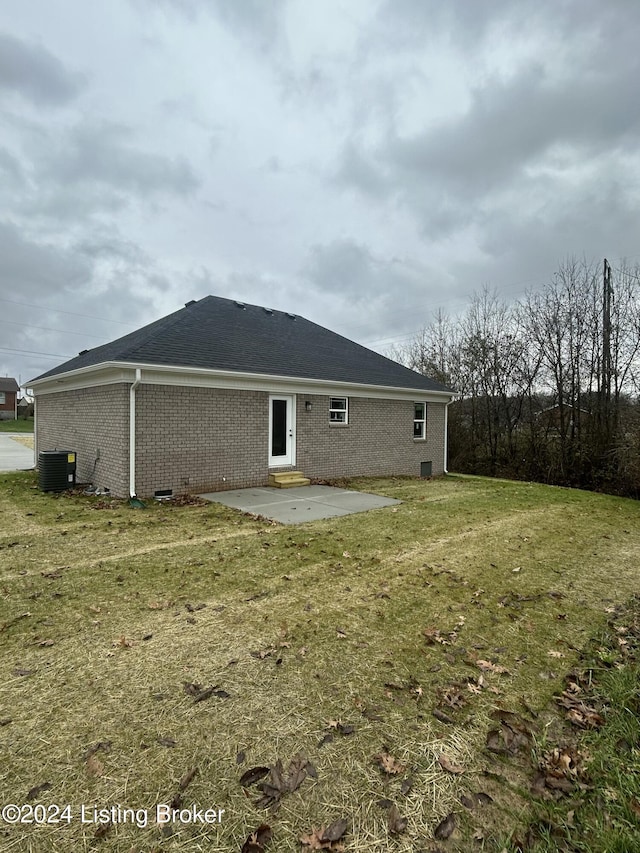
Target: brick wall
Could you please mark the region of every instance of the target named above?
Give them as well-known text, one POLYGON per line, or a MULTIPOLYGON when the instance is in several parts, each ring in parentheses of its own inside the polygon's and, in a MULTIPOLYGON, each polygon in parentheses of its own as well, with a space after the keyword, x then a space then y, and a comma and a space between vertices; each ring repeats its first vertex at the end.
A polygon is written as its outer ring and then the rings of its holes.
POLYGON ((129 384, 119 384, 65 392, 38 395, 36 399, 36 451, 53 450, 68 450, 77 452, 77 482, 93 483, 97 487, 108 487, 114 495, 128 496, 129 396, 129 384))
MULTIPOLYGON (((149 385, 142 384, 137 391, 136 444, 137 467, 136 484, 138 495, 151 495, 159 489, 172 489, 174 493, 211 491, 265 485, 268 481, 268 393, 149 385)), ((421 461, 433 461, 433 474, 443 473, 444 404, 427 404, 427 440, 418 442, 413 439, 414 402, 355 398, 349 399, 349 425, 329 425, 329 396, 297 395, 297 459, 295 467, 313 478, 331 478, 347 476, 402 474, 419 476, 421 461), (305 400, 312 401, 312 412, 305 411, 305 400)))
POLYGON ((6 420, 15 419, 16 399, 16 392, 4 391, 4 402, 0 401, 0 420, 6 420))
POLYGON ((349 398, 348 425, 334 425, 329 423, 329 396, 298 395, 297 411, 297 467, 310 478, 330 478, 366 475, 420 475, 420 462, 432 461, 434 475, 443 473, 444 431, 444 404, 427 403, 427 440, 413 440, 414 405, 412 401, 383 400, 368 398, 349 398), (307 400, 312 403, 312 410, 307 412, 304 405, 307 400))
MULTIPOLYGON (((268 483, 269 393, 142 384, 136 390, 136 490, 139 496, 152 496, 156 490, 171 489, 174 493, 214 491, 263 485, 268 483)), ((314 479, 366 475, 420 475, 420 462, 432 461, 434 474, 443 473, 444 404, 427 404, 427 440, 413 440, 413 402, 349 397, 349 422, 347 426, 329 424, 329 396, 297 395, 297 458, 295 467, 314 479), (313 404, 310 413, 304 408, 307 399, 313 404)), ((37 450, 75 450, 78 455, 78 480, 111 489, 113 494, 128 497, 129 384, 120 384, 90 389, 37 396, 37 450)))
POLYGON ((156 490, 172 489, 175 493, 213 491, 266 484, 268 480, 268 396, 267 392, 210 389, 141 384, 136 393, 136 488, 139 495, 152 495, 156 490))

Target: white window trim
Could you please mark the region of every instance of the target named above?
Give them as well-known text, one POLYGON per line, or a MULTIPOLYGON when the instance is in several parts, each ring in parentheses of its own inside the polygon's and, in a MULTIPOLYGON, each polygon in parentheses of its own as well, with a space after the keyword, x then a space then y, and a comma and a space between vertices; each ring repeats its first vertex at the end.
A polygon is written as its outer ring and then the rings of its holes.
POLYGON ((413 422, 414 426, 414 430, 413 437, 415 441, 426 441, 427 423, 427 403, 424 401, 416 401, 414 404, 414 418, 413 422), (418 405, 423 407, 423 417, 417 419, 415 409, 418 405), (421 435, 416 435, 415 431, 417 423, 421 425, 421 435))
POLYGON ((0 403, 4 404, 5 402, 6 404, 6 392, 4 392, 0 391, 0 403))
POLYGON ((329 422, 333 425, 346 425, 349 421, 348 413, 349 409, 349 398, 345 396, 331 396, 329 399, 329 422), (337 408, 332 406, 334 400, 344 400, 344 408, 337 408), (330 416, 334 413, 344 415, 344 420, 334 419, 330 416))

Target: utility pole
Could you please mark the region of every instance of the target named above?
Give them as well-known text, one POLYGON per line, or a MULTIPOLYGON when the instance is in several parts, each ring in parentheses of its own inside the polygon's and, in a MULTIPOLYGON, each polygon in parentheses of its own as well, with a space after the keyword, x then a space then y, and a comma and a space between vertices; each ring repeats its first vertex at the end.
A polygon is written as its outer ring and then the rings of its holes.
POLYGON ((611 266, 605 257, 603 267, 603 304, 602 379, 602 399, 601 403, 605 441, 608 446, 611 436, 611 318, 611 298, 612 294, 611 273, 611 266))

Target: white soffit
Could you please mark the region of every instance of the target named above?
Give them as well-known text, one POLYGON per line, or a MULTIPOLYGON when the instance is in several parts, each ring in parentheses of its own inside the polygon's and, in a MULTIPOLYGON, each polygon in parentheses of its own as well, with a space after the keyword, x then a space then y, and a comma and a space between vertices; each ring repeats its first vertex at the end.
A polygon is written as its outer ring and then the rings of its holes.
POLYGON ((133 383, 137 368, 142 371, 142 387, 146 384, 186 387, 256 391, 275 393, 319 395, 334 395, 385 399, 416 400, 444 403, 450 401, 454 396, 450 392, 382 386, 314 379, 301 379, 290 377, 155 365, 106 363, 40 380, 32 385, 35 395, 64 392, 121 383, 133 383))

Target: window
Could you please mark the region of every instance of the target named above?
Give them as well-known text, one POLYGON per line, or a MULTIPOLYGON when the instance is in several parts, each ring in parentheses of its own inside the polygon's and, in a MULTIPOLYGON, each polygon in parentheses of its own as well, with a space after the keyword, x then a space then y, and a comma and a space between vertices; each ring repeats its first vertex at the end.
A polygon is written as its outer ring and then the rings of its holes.
POLYGON ((5 392, 0 391, 0 404, 4 404, 6 401, 6 399, 5 392))
POLYGON ((348 398, 340 397, 334 397, 330 398, 329 405, 330 423, 335 424, 348 424, 348 398))
POLYGON ((414 403, 414 428, 413 435, 414 439, 426 439, 426 402, 414 403))

